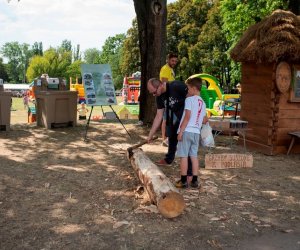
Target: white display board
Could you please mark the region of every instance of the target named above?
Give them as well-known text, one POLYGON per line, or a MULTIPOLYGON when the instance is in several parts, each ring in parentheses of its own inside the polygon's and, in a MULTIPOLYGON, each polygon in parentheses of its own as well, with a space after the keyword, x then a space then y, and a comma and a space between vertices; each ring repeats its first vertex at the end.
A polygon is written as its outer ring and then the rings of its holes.
POLYGON ((117 103, 114 85, 112 79, 111 68, 109 64, 81 64, 81 71, 84 88, 85 94, 86 104, 90 106, 116 105, 117 103))

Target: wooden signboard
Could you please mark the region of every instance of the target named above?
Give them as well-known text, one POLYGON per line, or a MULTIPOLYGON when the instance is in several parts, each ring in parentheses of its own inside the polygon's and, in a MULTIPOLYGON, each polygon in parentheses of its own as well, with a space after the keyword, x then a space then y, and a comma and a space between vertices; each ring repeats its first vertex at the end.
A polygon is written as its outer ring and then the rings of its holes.
POLYGON ((278 89, 281 93, 283 93, 287 92, 290 87, 292 77, 291 68, 289 64, 285 62, 280 62, 277 67, 276 70, 276 85, 278 89))
POLYGON ((250 154, 236 154, 232 153, 230 154, 206 154, 205 157, 205 169, 219 169, 238 168, 248 168, 253 167, 253 156, 250 154))

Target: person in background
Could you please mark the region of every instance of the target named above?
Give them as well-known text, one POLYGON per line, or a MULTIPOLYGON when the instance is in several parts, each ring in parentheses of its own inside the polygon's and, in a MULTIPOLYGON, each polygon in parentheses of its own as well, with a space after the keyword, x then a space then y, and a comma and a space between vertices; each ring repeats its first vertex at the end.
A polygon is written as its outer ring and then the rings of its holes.
MULTIPOLYGON (((175 80, 175 74, 174 69, 178 61, 178 57, 177 55, 173 53, 169 53, 167 57, 166 64, 161 68, 160 73, 160 78, 161 82, 168 82, 170 83, 175 80)), ((167 147, 168 145, 168 139, 166 135, 166 114, 164 114, 164 115, 161 127, 162 135, 162 145, 167 147)))
POLYGON ((200 92, 202 84, 201 79, 197 78, 189 78, 186 82, 188 89, 188 96, 185 100, 184 112, 182 116, 178 130, 178 138, 177 154, 180 158, 181 179, 176 182, 175 186, 178 188, 187 188, 188 186, 187 174, 188 166, 188 157, 190 157, 192 164, 192 173, 193 177, 189 185, 194 188, 198 188, 199 185, 198 180, 199 165, 198 158, 198 152, 200 136, 201 127, 203 122, 206 123, 207 122, 206 115, 206 107, 205 103, 200 96, 200 92))
POLYGON ((23 96, 23 99, 24 109, 28 109, 29 105, 28 107, 29 102, 29 98, 27 93, 25 92, 23 96))
POLYGON ((86 115, 89 110, 87 109, 84 102, 82 102, 81 105, 81 107, 77 109, 77 110, 79 114, 79 120, 86 120, 86 115))
POLYGON ((241 94, 242 88, 240 83, 239 82, 236 86, 237 92, 238 90, 239 98, 238 97, 237 102, 239 102, 237 108, 239 110, 241 110, 241 94))
POLYGON ((239 82, 236 86, 236 88, 238 92, 238 93, 240 96, 239 100, 238 100, 240 103, 241 95, 242 88, 240 83, 239 82))

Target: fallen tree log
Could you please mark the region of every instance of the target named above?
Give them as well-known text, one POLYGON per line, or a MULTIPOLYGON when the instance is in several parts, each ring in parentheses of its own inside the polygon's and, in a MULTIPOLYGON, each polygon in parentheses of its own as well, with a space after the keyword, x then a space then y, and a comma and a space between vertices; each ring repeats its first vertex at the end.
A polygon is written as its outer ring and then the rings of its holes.
POLYGON ((158 211, 165 217, 169 218, 173 218, 179 216, 183 211, 185 207, 185 203, 183 197, 179 192, 164 174, 145 154, 140 148, 128 151, 127 156, 133 167, 137 176, 141 182, 144 186, 152 202, 157 205, 158 211))

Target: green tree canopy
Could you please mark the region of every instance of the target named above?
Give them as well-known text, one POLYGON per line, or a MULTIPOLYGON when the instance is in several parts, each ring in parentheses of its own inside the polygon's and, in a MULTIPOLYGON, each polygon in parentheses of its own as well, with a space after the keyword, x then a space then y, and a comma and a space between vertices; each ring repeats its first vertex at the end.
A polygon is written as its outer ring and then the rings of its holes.
POLYGON ((70 65, 67 67, 67 70, 65 76, 68 81, 69 81, 70 77, 74 78, 72 79, 80 78, 81 76, 81 67, 80 67, 82 63, 82 61, 80 60, 76 60, 78 61, 75 61, 70 65))
POLYGON ((68 52, 72 51, 72 44, 70 40, 64 39, 66 40, 63 40, 59 48, 60 52, 68 52))
POLYGON ((125 34, 117 34, 116 36, 110 37, 107 38, 103 46, 102 47, 102 51, 100 57, 100 62, 103 64, 109 63, 110 59, 110 57, 119 53, 124 41, 126 37, 125 34))
POLYGON ((198 38, 198 42, 194 46, 190 47, 189 52, 189 56, 191 61, 195 67, 198 68, 204 72, 215 76, 219 79, 222 86, 230 81, 230 77, 228 74, 228 70, 230 67, 230 60, 227 55, 227 51, 229 47, 229 43, 227 41, 224 33, 222 29, 222 19, 219 14, 220 8, 220 1, 216 0, 210 9, 207 14, 207 21, 202 27, 201 33, 198 38))
POLYGON ((276 8, 287 9, 289 0, 253 0, 249 1, 231 0, 216 0, 212 1, 202 0, 179 0, 168 5, 167 34, 167 52, 177 52, 179 56, 180 61, 175 74, 185 79, 192 74, 201 72, 210 73, 218 78, 222 84, 230 86, 235 84, 240 81, 240 69, 239 65, 232 61, 229 55, 229 51, 237 42, 245 30, 251 25, 259 21, 266 16, 272 13, 276 8))
POLYGON ((49 61, 43 56, 34 56, 31 60, 28 68, 26 74, 27 78, 29 81, 30 82, 37 77, 41 76, 43 74, 48 72, 48 70, 50 67, 49 61))
MULTIPOLYGON (((258 22, 266 16, 271 14, 274 10, 279 9, 287 9, 289 1, 285 0, 253 0, 249 1, 227 0, 221 0, 220 11, 223 21, 222 28, 227 40, 230 45, 228 49, 228 54, 231 49, 235 46, 244 32, 249 26, 258 22)), ((240 65, 232 61, 231 60, 230 76, 231 74, 232 81, 236 83, 240 81, 240 65)))
POLYGON ((1 78, 4 82, 8 82, 9 80, 8 74, 6 68, 6 66, 3 62, 3 58, 0 58, 0 80, 1 78))
POLYGON ((9 79, 14 82, 18 82, 22 81, 25 82, 25 73, 27 69, 29 60, 32 54, 31 50, 29 48, 29 44, 23 43, 24 44, 20 44, 17 42, 8 42, 3 45, 1 49, 1 54, 8 59, 7 70, 8 76, 9 74, 9 79))
POLYGON ((196 3, 192 0, 178 0, 178 1, 168 5, 167 35, 167 50, 170 52, 177 52, 180 60, 176 74, 180 76, 184 79, 186 79, 191 75, 196 73, 201 72, 201 63, 200 58, 197 58, 193 53, 195 52, 195 48, 194 48, 199 41, 202 27, 207 21, 207 14, 212 5, 211 5, 210 1, 199 1, 196 3))
POLYGON ((46 51, 45 51, 43 56, 35 56, 31 59, 29 67, 27 71, 27 76, 29 80, 30 81, 31 81, 35 78, 41 76, 41 74, 45 73, 49 75, 51 77, 67 77, 66 73, 68 68, 71 64, 70 59, 72 55, 72 51, 63 51, 59 49, 58 49, 51 48, 46 51))
POLYGON ((122 85, 124 75, 123 77, 121 70, 122 54, 122 49, 125 38, 125 34, 117 34, 116 36, 107 38, 102 48, 102 51, 100 57, 100 63, 105 64, 110 64, 112 70, 113 80, 116 88, 120 88, 122 85))
POLYGON ((140 63, 141 63, 138 38, 138 34, 137 21, 135 18, 132 22, 132 26, 127 32, 122 49, 121 64, 121 72, 123 76, 127 75, 128 76, 137 71, 140 71, 140 63))
POLYGON ((99 64, 100 62, 100 57, 101 51, 96 48, 91 48, 84 51, 84 61, 88 64, 99 64))
POLYGON ((221 0, 221 13, 223 20, 223 29, 226 35, 227 39, 230 43, 232 48, 237 42, 245 30, 251 25, 258 22, 266 16, 271 14, 274 10, 278 9, 286 9, 288 6, 288 1, 284 0, 253 0, 249 1, 227 0, 221 0))
POLYGON ((38 55, 42 56, 43 54, 43 46, 42 42, 34 42, 33 46, 32 44, 32 50, 31 48, 32 52, 33 57, 34 55, 38 55))
POLYGON ((77 44, 76 48, 73 49, 73 60, 74 62, 82 59, 81 58, 80 46, 81 45, 77 44))

